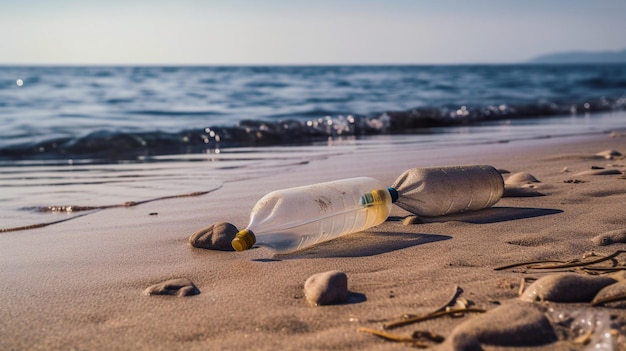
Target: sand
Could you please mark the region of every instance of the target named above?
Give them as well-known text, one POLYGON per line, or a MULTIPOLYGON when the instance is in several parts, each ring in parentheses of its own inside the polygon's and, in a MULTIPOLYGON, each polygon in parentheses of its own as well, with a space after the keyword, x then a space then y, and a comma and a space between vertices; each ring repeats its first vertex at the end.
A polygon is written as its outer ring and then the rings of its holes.
MULTIPOLYGON (((458 287, 465 306, 488 313, 470 312, 452 318, 449 314, 385 331, 410 338, 417 329, 448 338, 442 345, 429 340, 424 343, 446 350, 458 345, 489 350, 579 350, 601 341, 594 332, 585 337, 575 333, 575 321, 594 315, 607 332, 626 329, 626 309, 607 306, 592 307, 589 302, 526 302, 519 300, 520 286, 553 272, 582 272, 579 266, 544 271, 520 267, 498 270, 493 268, 526 261, 582 259, 584 254, 607 255, 626 247, 620 242, 602 246, 591 241, 597 235, 626 229, 626 159, 595 155, 608 149, 626 153, 626 136, 616 133, 584 136, 433 149, 417 152, 408 144, 395 149, 364 151, 318 159, 271 177, 227 183, 219 190, 202 196, 166 199, 132 207, 113 208, 42 228, 0 234, 0 350, 249 350, 395 350, 409 348, 408 343, 390 341, 357 329, 366 328, 383 331, 382 326, 407 314, 426 314, 448 304, 452 290, 458 287), (389 221, 367 231, 353 234, 290 255, 276 255, 262 248, 242 252, 216 251, 192 247, 188 241, 191 234, 220 220, 245 228, 250 210, 259 197, 272 190, 355 176, 372 176, 390 185, 406 168, 463 164, 488 164, 509 172, 503 177, 522 172, 533 176, 539 182, 513 185, 543 195, 506 197, 489 210, 434 218, 422 218, 407 226, 401 221, 410 214, 395 206, 389 221), (316 307, 306 301, 303 289, 305 281, 312 275, 337 270, 347 274, 349 295, 344 303, 316 307), (196 295, 145 295, 146 288, 174 279, 189 279, 200 292, 196 295), (593 167, 620 171, 587 172, 593 167)), ((624 331, 614 331, 611 337, 626 350, 624 331)), ((624 265, 626 255, 617 255, 615 264, 624 265)))

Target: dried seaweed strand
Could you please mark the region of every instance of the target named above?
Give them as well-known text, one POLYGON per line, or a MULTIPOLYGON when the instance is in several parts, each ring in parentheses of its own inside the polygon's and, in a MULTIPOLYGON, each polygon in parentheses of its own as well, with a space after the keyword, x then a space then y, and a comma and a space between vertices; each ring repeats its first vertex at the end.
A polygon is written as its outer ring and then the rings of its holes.
POLYGON ((507 265, 494 268, 494 270, 498 271, 500 270, 504 270, 517 267, 530 265, 544 263, 564 263, 563 261, 555 260, 541 260, 537 261, 531 261, 507 265))
MULTIPOLYGON (((457 284, 456 286, 455 284, 453 293, 450 297, 444 304, 429 313, 433 313, 441 311, 445 309, 451 305, 458 297, 463 291, 457 284)), ((404 314, 402 317, 403 320, 416 317, 418 315, 410 314, 404 314)))
POLYGON ((597 301, 592 302, 592 306, 596 306, 611 302, 626 300, 626 293, 622 293, 613 296, 609 296, 605 298, 596 300, 597 301))
POLYGON ((566 263, 558 265, 551 265, 531 266, 527 268, 531 269, 553 269, 564 268, 579 267, 591 265, 609 260, 611 260, 620 254, 626 252, 625 250, 618 250, 610 255, 598 259, 585 262, 576 262, 566 263))
POLYGON ((614 272, 624 270, 626 270, 626 266, 618 266, 614 267, 586 267, 580 268, 584 270, 606 272, 614 272))
POLYGON ((521 279, 520 286, 518 292, 518 296, 522 296, 525 289, 525 285, 526 281, 525 277, 522 277, 521 279))
POLYGON ((414 346, 423 348, 427 348, 429 345, 426 344, 417 339, 387 332, 379 330, 361 327, 356 330, 357 331, 370 334, 375 335, 384 339, 397 342, 411 343, 413 347, 414 346))
POLYGON ((121 207, 124 208, 133 207, 155 201, 166 200, 177 198, 192 197, 204 195, 219 189, 217 188, 212 190, 195 192, 177 195, 159 197, 157 198, 140 201, 130 201, 120 204, 101 206, 49 206, 42 210, 44 212, 67 212, 94 211, 81 214, 59 220, 49 222, 39 223, 24 226, 4 228, 0 228, 0 233, 28 230, 40 228, 68 221, 93 213, 98 210, 102 210, 121 207))
POLYGON ((483 309, 473 308, 460 308, 458 309, 452 309, 443 311, 439 311, 431 313, 425 315, 417 316, 400 320, 383 325, 383 328, 390 329, 418 322, 436 318, 447 315, 470 312, 483 313, 487 311, 483 309))
POLYGON ((6 228, 0 228, 0 233, 4 233, 16 231, 28 230, 46 227, 47 226, 56 224, 72 220, 89 214, 91 213, 84 213, 82 214, 81 214, 66 218, 54 221, 48 222, 39 223, 30 225, 16 227, 6 228))
POLYGON ((458 285, 455 285, 453 294, 450 297, 445 304, 436 309, 431 312, 432 313, 438 312, 444 310, 454 302, 463 291, 458 285))

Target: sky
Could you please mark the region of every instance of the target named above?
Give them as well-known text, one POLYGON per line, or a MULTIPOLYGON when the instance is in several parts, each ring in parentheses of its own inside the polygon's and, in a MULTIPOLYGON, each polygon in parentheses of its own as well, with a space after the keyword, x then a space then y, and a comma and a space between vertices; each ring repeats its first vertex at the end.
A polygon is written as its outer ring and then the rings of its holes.
POLYGON ((360 0, 237 0, 224 1, 204 0, 0 0, 0 64, 84 64, 125 65, 144 64, 193 65, 298 64, 447 64, 470 63, 511 63, 522 62, 543 54, 566 51, 595 51, 626 49, 626 1, 620 0, 360 0))

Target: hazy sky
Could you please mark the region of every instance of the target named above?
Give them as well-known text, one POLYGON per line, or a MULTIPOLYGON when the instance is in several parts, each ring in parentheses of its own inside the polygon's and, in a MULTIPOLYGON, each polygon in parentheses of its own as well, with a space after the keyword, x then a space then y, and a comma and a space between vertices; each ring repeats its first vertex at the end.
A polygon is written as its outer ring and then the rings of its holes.
POLYGON ((524 61, 537 55, 559 51, 586 50, 616 50, 626 48, 626 1, 620 0, 423 0, 233 0, 227 1, 195 0, 0 0, 0 64, 262 64, 473 63, 507 63, 524 61))

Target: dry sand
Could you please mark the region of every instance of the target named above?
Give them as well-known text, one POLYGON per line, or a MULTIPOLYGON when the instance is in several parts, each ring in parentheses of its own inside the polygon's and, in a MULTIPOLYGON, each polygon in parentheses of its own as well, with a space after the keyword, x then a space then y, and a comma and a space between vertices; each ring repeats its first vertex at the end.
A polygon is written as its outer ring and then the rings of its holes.
MULTIPOLYGON (((626 153, 626 137, 615 134, 613 138, 603 135, 415 151, 408 145, 401 149, 363 152, 317 160, 271 177, 228 183, 220 190, 203 196, 156 201, 132 208, 114 208, 44 228, 0 234, 0 350, 226 350, 396 350, 410 347, 356 330, 362 327, 381 331, 383 325, 405 314, 420 315, 445 305, 458 284, 467 307, 492 311, 487 314, 468 313, 456 318, 446 316, 387 330, 407 338, 420 329, 449 339, 439 347, 476 349, 481 343, 486 350, 507 349, 506 344, 531 344, 514 350, 568 350, 588 347, 576 342, 571 326, 584 313, 600 316, 624 331, 626 310, 580 303, 522 302, 518 298, 522 277, 529 283, 549 273, 520 267, 498 270, 493 268, 523 261, 580 259, 591 250, 601 256, 626 247, 621 242, 599 247, 590 240, 603 233, 626 229, 626 180, 623 174, 584 173, 596 166, 626 172, 626 159, 609 159, 594 155, 607 149, 626 153), (278 256, 263 248, 240 252, 213 251, 190 247, 188 239, 192 232, 217 221, 228 221, 241 228, 246 226, 250 209, 259 198, 270 190, 356 176, 371 176, 389 184, 406 168, 462 164, 488 164, 514 173, 526 172, 540 181, 515 185, 545 195, 503 198, 493 209, 439 218, 426 218, 422 224, 404 225, 401 220, 409 214, 395 207, 390 220, 368 231, 349 235, 304 251, 278 256), (310 275, 334 270, 347 273, 350 296, 345 304, 313 307, 304 298, 303 285, 310 275), (178 278, 190 279, 201 292, 192 296, 147 296, 143 291, 155 284, 178 278)), ((625 350, 623 331, 612 336, 625 350)), ((616 264, 624 264, 626 254, 617 258, 616 264)), ((556 270, 575 271, 576 267, 556 270)))

